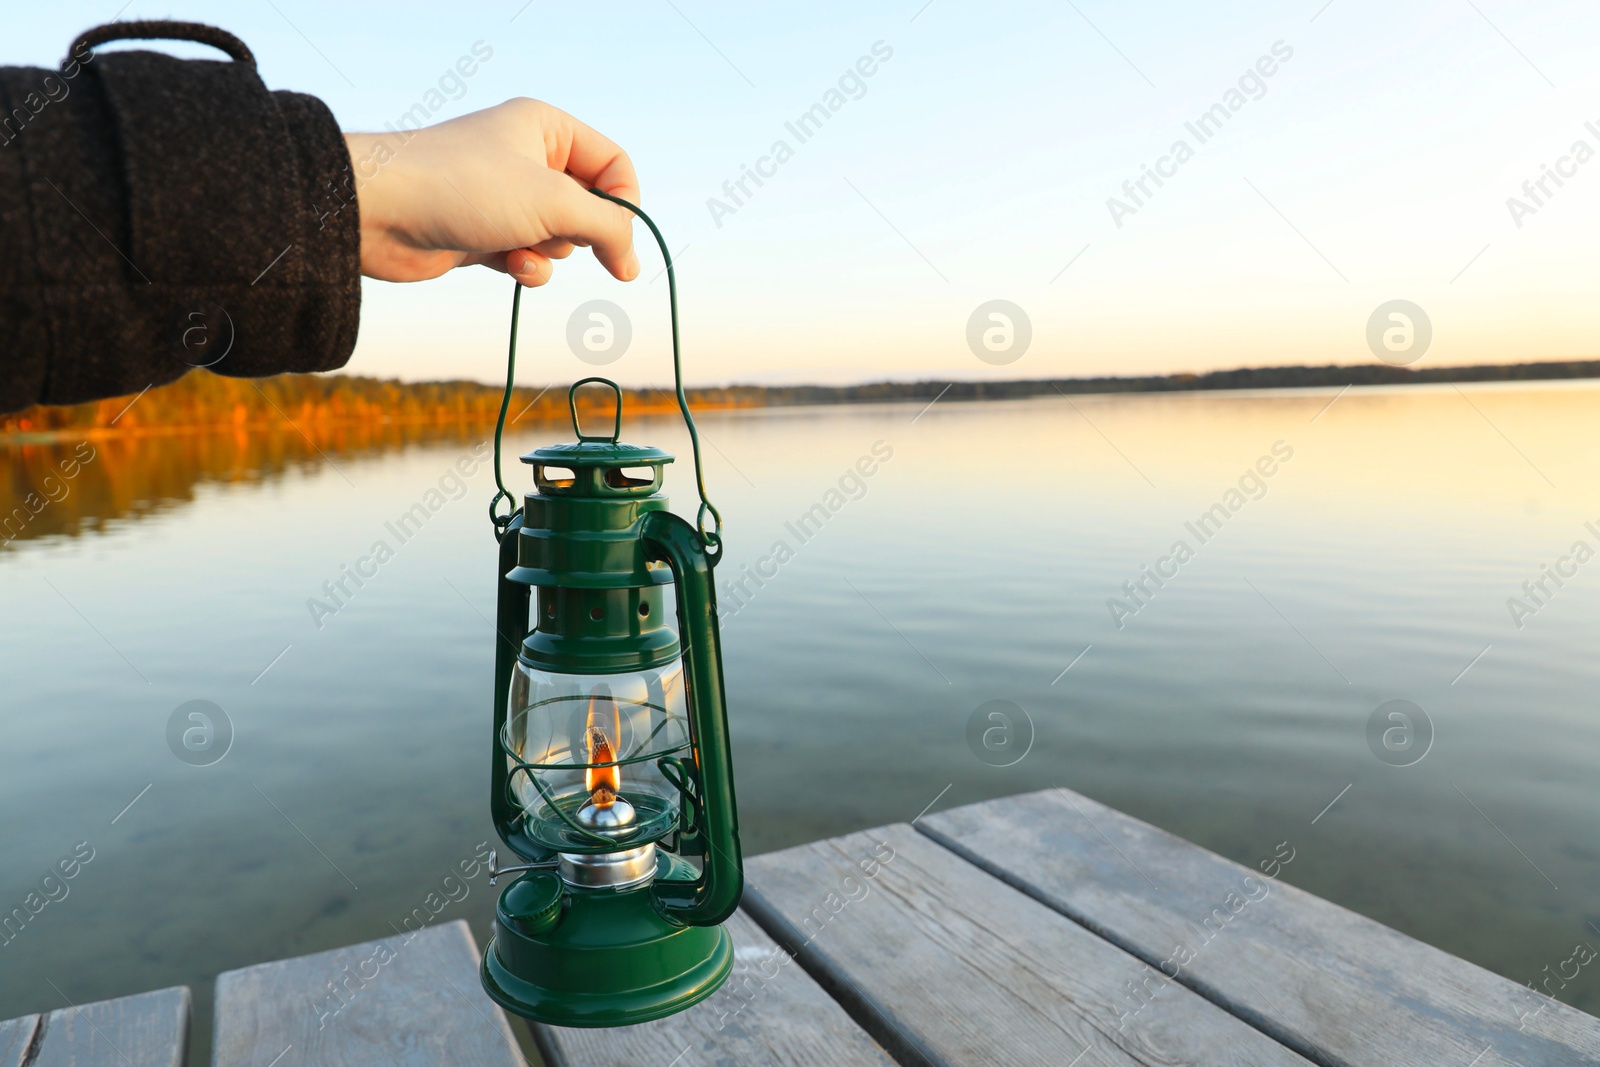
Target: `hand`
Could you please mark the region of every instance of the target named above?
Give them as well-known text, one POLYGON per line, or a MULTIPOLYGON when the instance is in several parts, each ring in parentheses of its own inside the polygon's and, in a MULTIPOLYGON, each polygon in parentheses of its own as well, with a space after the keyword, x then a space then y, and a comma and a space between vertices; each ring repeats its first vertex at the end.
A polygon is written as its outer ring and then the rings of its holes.
POLYGON ((589 247, 612 275, 625 282, 637 276, 640 267, 632 246, 632 213, 587 192, 591 186, 637 204, 640 190, 631 160, 616 144, 559 109, 539 101, 521 98, 410 133, 345 134, 356 179, 363 275, 387 281, 416 281, 437 277, 460 265, 481 264, 505 272, 526 286, 539 286, 550 279, 554 260, 567 257, 575 246, 589 247))

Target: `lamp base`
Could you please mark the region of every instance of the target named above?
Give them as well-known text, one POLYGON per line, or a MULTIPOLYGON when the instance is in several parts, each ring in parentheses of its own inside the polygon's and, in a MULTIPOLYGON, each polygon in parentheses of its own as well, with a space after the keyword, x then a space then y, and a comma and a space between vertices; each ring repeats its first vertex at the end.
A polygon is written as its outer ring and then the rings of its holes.
MULTIPOLYGON (((485 951, 480 977, 487 995, 507 1011, 534 1021, 560 1026, 593 1028, 630 1025, 668 1016, 702 1001, 717 990, 732 970, 733 954, 730 937, 722 927, 674 926, 656 911, 648 884, 617 890, 566 886, 550 872, 529 872, 507 887, 497 907, 495 933, 485 951)), ((680 861, 662 852, 659 877, 674 874, 680 861)))

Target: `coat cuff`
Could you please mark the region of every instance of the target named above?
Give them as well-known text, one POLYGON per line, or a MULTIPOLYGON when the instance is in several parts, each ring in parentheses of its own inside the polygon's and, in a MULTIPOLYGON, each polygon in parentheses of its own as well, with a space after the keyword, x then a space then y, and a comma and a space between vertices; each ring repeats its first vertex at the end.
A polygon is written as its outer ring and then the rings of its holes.
POLYGON ((38 400, 60 405, 133 392, 174 379, 195 365, 237 377, 331 370, 346 364, 355 344, 360 304, 359 221, 348 152, 333 115, 321 101, 303 94, 268 91, 243 45, 229 61, 183 60, 146 50, 105 53, 84 62, 80 96, 30 133, 44 135, 24 147, 32 205, 39 213, 38 290, 51 350, 38 400), (95 178, 113 178, 109 193, 95 178))

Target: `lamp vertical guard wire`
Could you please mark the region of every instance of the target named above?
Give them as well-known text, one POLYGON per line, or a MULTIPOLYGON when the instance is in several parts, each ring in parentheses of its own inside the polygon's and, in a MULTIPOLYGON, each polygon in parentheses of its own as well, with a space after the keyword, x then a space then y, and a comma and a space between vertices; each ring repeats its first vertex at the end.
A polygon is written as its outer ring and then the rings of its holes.
POLYGON ((481 977, 490 997, 517 1015, 560 1026, 614 1026, 642 1022, 681 1010, 715 992, 732 968, 732 943, 720 924, 739 906, 743 881, 713 574, 722 553, 721 516, 706 493, 698 434, 682 379, 675 271, 666 242, 648 214, 622 199, 591 189, 645 221, 661 251, 668 272, 675 393, 692 445, 699 510, 693 524, 669 511, 661 488, 670 453, 620 442, 623 390, 605 378, 585 378, 568 389, 575 443, 542 447, 521 458, 533 468, 535 488, 515 510, 501 471, 502 440, 513 388, 522 285, 513 294, 507 378, 494 437, 495 495, 488 508, 499 544, 491 810, 498 834, 523 863, 502 867, 491 858, 491 879, 516 874, 497 904, 495 933, 485 952, 481 977), (579 423, 577 391, 591 383, 609 386, 617 408, 611 434, 585 434, 579 423), (668 585, 678 630, 667 625, 668 585))

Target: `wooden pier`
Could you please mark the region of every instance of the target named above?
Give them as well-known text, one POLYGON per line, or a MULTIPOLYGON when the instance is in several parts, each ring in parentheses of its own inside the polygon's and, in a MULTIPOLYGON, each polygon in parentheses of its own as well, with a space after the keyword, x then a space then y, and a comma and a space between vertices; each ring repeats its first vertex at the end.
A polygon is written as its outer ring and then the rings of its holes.
MULTIPOLYGON (((1054 790, 979 804, 749 859, 744 910, 729 923, 736 947, 736 972, 714 998, 676 1017, 616 1031, 534 1027, 534 1041, 549 1067, 720 1067, 724 1065, 977 1065, 1075 1067, 1110 1065, 1320 1065, 1324 1067, 1569 1067, 1600 1064, 1600 1020, 1277 880, 1294 851, 1290 842, 1268 850, 1256 868, 1243 867, 1073 792, 1054 790)), ((459 920, 417 934, 228 972, 217 979, 214 1063, 222 1067, 513 1067, 526 1063, 507 1017, 479 990, 477 947, 459 920), (348 999, 331 996, 333 984, 352 971, 366 979, 348 999)), ((177 988, 0 1023, 0 1067, 182 1067, 190 994, 177 988)))

